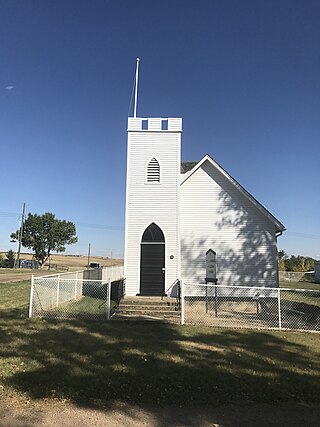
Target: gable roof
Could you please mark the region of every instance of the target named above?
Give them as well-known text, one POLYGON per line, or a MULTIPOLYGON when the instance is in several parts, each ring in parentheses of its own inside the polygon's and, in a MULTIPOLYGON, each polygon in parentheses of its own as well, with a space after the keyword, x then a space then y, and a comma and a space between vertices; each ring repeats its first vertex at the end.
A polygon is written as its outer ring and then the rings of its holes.
POLYGON ((180 184, 181 186, 185 182, 201 167, 203 163, 207 161, 215 168, 235 187, 263 214, 275 225, 277 232, 282 232, 286 230, 285 226, 278 220, 259 202, 243 187, 228 173, 216 162, 208 155, 206 155, 198 162, 181 162, 181 172, 183 174, 182 179, 180 184))
POLYGON ((194 168, 194 166, 198 164, 198 161, 183 161, 182 163, 181 161, 181 166, 180 173, 183 174, 187 173, 189 171, 194 168))

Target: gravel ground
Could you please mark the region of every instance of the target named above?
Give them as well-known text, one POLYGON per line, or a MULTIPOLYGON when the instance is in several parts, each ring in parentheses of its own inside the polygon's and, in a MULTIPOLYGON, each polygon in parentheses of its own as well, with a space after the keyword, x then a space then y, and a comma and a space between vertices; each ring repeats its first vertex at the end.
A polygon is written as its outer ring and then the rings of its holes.
POLYGON ((217 408, 205 406, 193 406, 185 408, 170 406, 163 407, 157 406, 142 407, 134 406, 123 403, 114 403, 98 409, 78 407, 69 403, 50 401, 41 402, 17 401, 8 398, 0 402, 0 426, 7 427, 82 427, 101 426, 124 427, 128 426, 133 427, 143 426, 154 427, 180 427, 184 426, 197 427, 232 427, 237 426, 256 427, 285 426, 296 427, 306 426, 311 427, 320 425, 320 407, 313 407, 294 404, 282 404, 277 406, 265 405, 252 405, 226 406, 217 408))

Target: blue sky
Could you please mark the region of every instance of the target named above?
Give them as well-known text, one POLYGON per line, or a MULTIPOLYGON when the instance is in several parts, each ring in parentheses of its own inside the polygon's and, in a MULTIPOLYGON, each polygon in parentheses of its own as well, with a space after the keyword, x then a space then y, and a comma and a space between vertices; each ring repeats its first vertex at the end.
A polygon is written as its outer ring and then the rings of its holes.
POLYGON ((198 160, 208 153, 219 163, 285 225, 288 231, 279 239, 279 247, 291 254, 301 254, 320 258, 320 187, 319 170, 320 148, 320 1, 199 0, 123 1, 45 1, 1 0, 0 7, 1 65, 0 70, 0 169, 1 173, 0 232, 0 250, 16 249, 9 241, 9 234, 16 229, 23 201, 31 213, 53 212, 59 218, 76 222, 79 242, 76 246, 68 248, 67 253, 86 254, 89 241, 94 255, 119 256, 123 255, 126 147, 126 124, 137 55, 141 58, 138 116, 183 116, 182 160, 198 160))

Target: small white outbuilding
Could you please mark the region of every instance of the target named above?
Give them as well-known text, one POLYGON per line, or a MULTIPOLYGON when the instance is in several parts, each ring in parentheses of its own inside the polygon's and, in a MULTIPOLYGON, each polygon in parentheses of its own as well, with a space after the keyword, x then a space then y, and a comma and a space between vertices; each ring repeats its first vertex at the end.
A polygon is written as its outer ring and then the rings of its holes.
POLYGON ((173 284, 179 279, 187 283, 205 283, 209 270, 217 279, 219 285, 236 285, 278 287, 277 238, 286 228, 216 162, 207 154, 198 162, 181 162, 181 148, 182 118, 128 118, 128 124, 125 260, 126 295, 141 295, 150 296, 170 294, 174 288, 173 284), (208 251, 215 256, 207 257, 208 251), (210 258, 210 266, 205 263, 210 258))

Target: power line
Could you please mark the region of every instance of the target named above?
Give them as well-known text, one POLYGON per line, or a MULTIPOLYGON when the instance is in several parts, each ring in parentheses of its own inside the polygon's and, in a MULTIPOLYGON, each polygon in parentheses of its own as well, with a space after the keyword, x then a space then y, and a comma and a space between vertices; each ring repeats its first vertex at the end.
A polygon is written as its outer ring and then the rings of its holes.
MULTIPOLYGON (((75 222, 75 224, 79 227, 92 228, 101 229, 118 230, 122 231, 125 228, 122 226, 111 225, 103 224, 85 223, 83 222, 75 222)), ((16 218, 20 217, 21 213, 19 212, 0 212, 0 218, 16 218)))
POLYGON ((289 235, 290 238, 290 236, 297 237, 309 238, 311 239, 320 240, 320 235, 310 234, 302 233, 291 231, 286 231, 284 235, 289 235))
MULTIPOLYGON (((98 229, 102 229, 118 231, 123 231, 124 227, 123 226, 119 226, 104 224, 99 224, 79 222, 75 222, 75 224, 79 227, 98 229)), ((302 233, 294 231, 287 230, 284 235, 284 236, 288 236, 306 238, 318 240, 320 240, 320 235, 314 234, 302 233)), ((12 212, 0 211, 0 218, 16 218, 20 216, 22 214, 19 212, 12 212)))
MULTIPOLYGON (((84 223, 82 222, 75 222, 76 225, 80 227, 92 228, 101 229, 117 230, 121 231, 124 230, 124 226, 118 226, 103 224, 84 223)), ((303 233, 293 231, 289 231, 287 230, 283 236, 287 235, 291 236, 308 238, 315 239, 320 239, 320 235, 303 233)))
POLYGON ((20 215, 20 213, 10 212, 0 212, 0 217, 16 217, 20 215))
POLYGON ((100 229, 117 230, 121 231, 125 229, 124 228, 123 226, 117 226, 102 224, 95 224, 89 223, 75 222, 75 224, 79 227, 91 228, 100 229))

